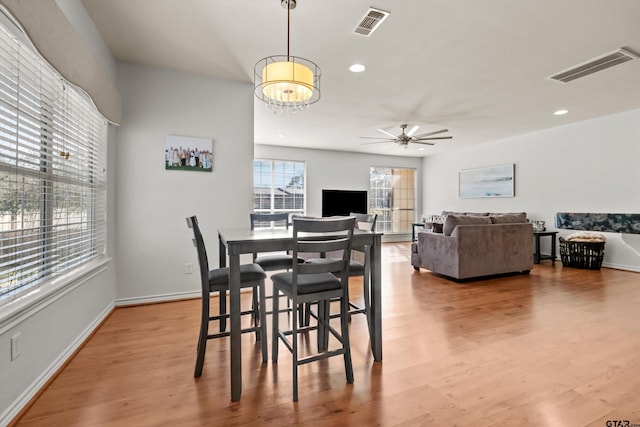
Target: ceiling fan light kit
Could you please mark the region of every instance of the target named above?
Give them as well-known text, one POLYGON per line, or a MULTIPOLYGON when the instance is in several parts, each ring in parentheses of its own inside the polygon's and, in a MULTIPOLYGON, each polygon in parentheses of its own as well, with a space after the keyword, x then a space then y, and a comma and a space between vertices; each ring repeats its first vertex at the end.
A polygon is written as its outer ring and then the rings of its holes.
POLYGON ((276 113, 300 111, 306 109, 312 104, 318 101, 320 97, 320 68, 312 61, 303 58, 290 55, 290 14, 297 4, 295 0, 281 0, 281 5, 287 9, 287 54, 270 56, 264 58, 257 62, 254 68, 254 88, 256 97, 266 103, 267 107, 276 113))

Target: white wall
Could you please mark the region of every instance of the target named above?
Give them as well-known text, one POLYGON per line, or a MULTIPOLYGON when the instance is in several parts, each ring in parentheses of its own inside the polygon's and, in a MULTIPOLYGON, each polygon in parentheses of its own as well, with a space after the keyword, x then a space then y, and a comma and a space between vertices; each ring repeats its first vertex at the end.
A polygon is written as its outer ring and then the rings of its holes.
POLYGON ((252 206, 253 164, 253 85, 212 79, 193 75, 126 63, 118 63, 117 84, 123 102, 123 123, 119 130, 117 168, 117 291, 118 303, 131 303, 192 295, 199 289, 196 252, 191 240, 193 236, 185 221, 187 216, 198 215, 212 266, 217 266, 218 249, 216 228, 247 225, 252 206), (165 170, 164 158, 165 138, 169 134, 213 139, 213 173, 165 170), (185 263, 193 263, 195 274, 185 275, 185 263))
MULTIPOLYGON (((546 220, 547 229, 554 229, 556 212, 640 213, 640 169, 637 164, 640 157, 640 109, 563 126, 448 153, 426 157, 423 164, 424 190, 423 209, 426 214, 439 214, 442 210, 465 211, 526 211, 529 219, 546 220), (506 163, 515 163, 515 178, 516 194, 514 198, 458 199, 458 170, 506 163)), ((604 264, 616 268, 640 271, 640 235, 605 233, 606 240, 604 264)), ((572 230, 560 230, 559 236, 570 234, 572 230)))
POLYGON ((255 145, 255 158, 306 161, 307 215, 320 216, 322 212, 322 189, 357 190, 369 190, 370 166, 411 168, 416 169, 416 177, 418 189, 417 216, 420 217, 421 197, 421 180, 422 162, 421 158, 388 156, 325 150, 307 149, 261 145, 255 145))

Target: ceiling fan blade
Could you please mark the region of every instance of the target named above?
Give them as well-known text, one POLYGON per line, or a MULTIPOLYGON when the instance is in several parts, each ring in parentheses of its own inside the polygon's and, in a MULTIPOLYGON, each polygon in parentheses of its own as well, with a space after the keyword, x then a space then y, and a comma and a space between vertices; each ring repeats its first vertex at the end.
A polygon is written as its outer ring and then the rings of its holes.
POLYGON ((367 137, 361 136, 360 139, 370 139, 387 140, 394 140, 397 138, 395 137, 391 138, 381 137, 367 137))
POLYGON ((379 131, 395 139, 397 136, 390 133, 382 129, 376 129, 379 131))
POLYGON ((418 130, 420 126, 416 125, 414 125, 406 134, 407 136, 411 136, 418 130))
POLYGON ((411 143, 426 145, 428 145, 433 146, 437 144, 435 143, 427 142, 417 141, 411 141, 411 143))
POLYGON ((447 136, 443 137, 434 137, 420 138, 416 138, 414 137, 411 142, 423 141, 432 140, 438 140, 451 139, 454 137, 450 136, 447 136))
POLYGON ((424 137, 438 134, 446 132, 448 132, 448 129, 442 129, 442 130, 431 132, 426 133, 414 136, 414 138, 415 138, 419 139, 424 137))

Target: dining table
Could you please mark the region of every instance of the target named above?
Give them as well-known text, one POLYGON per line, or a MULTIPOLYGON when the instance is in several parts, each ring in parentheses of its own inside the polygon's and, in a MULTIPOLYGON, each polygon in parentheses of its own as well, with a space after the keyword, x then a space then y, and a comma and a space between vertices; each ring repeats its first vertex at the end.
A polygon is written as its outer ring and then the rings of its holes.
MULTIPOLYGON (((248 227, 224 228, 218 229, 219 245, 219 267, 226 267, 228 258, 230 294, 229 308, 231 384, 231 401, 240 401, 242 390, 242 368, 240 286, 240 255, 267 252, 289 251, 294 248, 293 229, 275 228, 265 228, 252 230, 248 227)), ((363 230, 354 230, 352 241, 352 247, 366 247, 369 252, 368 261, 365 266, 369 271, 370 319, 369 331, 371 352, 376 363, 382 361, 381 283, 381 252, 382 232, 363 230)))

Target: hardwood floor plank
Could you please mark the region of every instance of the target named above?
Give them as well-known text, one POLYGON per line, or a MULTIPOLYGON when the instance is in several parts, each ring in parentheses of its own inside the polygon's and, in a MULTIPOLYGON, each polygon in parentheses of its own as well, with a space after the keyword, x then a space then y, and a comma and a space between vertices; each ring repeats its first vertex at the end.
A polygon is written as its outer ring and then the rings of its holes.
MULTIPOLYGON (((243 393, 240 402, 230 403, 228 339, 209 340, 202 378, 193 378, 200 303, 194 300, 117 309, 15 424, 19 426, 104 426, 293 425, 330 426, 339 425, 422 426, 426 425, 493 426, 602 426, 610 419, 627 419, 640 424, 640 336, 636 331, 640 320, 640 274, 610 269, 592 271, 552 266, 548 261, 535 266, 529 275, 516 275, 458 283, 423 270, 415 273, 410 264, 408 243, 383 244, 383 362, 374 364, 370 352, 365 316, 354 316, 350 325, 355 384, 346 384, 342 359, 333 358, 299 368, 300 402, 291 402, 291 356, 281 346, 279 363, 261 364, 260 348, 252 334, 243 334, 243 393)), ((351 281, 351 298, 362 300, 362 280, 351 281)), ((308 346, 313 346, 316 338, 310 333, 308 346)), ((243 295, 243 304, 251 304, 248 295, 243 295)))

